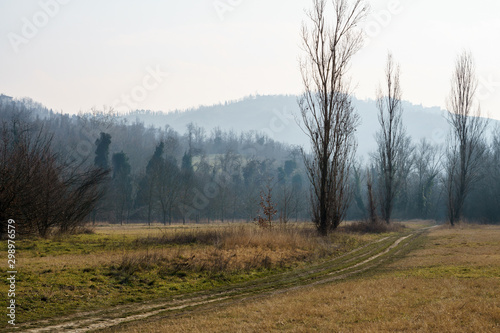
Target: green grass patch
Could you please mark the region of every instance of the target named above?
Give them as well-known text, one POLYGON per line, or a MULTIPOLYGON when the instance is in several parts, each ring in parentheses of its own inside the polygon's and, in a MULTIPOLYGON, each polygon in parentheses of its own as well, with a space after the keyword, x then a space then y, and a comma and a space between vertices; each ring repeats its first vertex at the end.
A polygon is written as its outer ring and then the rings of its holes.
POLYGON ((97 234, 84 234, 82 235, 70 235, 64 238, 60 237, 56 237, 52 239, 24 239, 17 242, 17 251, 25 258, 55 256, 70 254, 86 254, 102 252, 111 250, 128 249, 135 249, 140 247, 136 241, 137 237, 129 236, 105 236, 97 234))
POLYGON ((16 288, 19 292, 16 298, 18 305, 18 323, 67 315, 73 313, 112 306, 161 298, 168 298, 176 295, 211 289, 234 283, 239 283, 274 274, 284 270, 279 268, 271 269, 258 269, 249 271, 225 272, 214 272, 206 271, 198 272, 168 269, 159 264, 137 269, 132 269, 115 265, 109 266, 94 267, 86 269, 76 268, 67 268, 59 270, 49 270, 40 274, 33 272, 26 271, 18 273, 16 288))

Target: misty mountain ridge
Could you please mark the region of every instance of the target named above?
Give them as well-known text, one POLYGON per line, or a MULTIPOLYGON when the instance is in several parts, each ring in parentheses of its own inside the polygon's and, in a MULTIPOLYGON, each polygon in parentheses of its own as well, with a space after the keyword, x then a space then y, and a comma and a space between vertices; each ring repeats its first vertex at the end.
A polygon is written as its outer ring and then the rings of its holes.
MULTIPOLYGON (((169 112, 145 110, 137 110, 122 114, 115 115, 116 120, 131 123, 141 122, 148 127, 163 128, 167 126, 181 134, 185 134, 188 124, 192 123, 205 129, 208 136, 214 128, 219 128, 223 131, 232 131, 238 134, 245 132, 254 132, 263 133, 275 141, 291 145, 303 146, 307 151, 310 146, 309 139, 299 126, 301 118, 296 95, 255 95, 217 105, 207 106, 169 112)), ((445 143, 447 136, 450 131, 450 126, 446 118, 447 111, 437 107, 426 107, 403 100, 403 123, 415 144, 424 138, 430 143, 440 145, 445 143)), ((380 128, 378 121, 378 111, 375 100, 360 100, 353 97, 353 104, 360 117, 360 124, 357 129, 358 149, 356 153, 366 161, 369 154, 376 150, 375 134, 380 128)), ((39 117, 44 118, 55 113, 39 103, 29 98, 15 99, 32 108, 39 117)), ((500 124, 497 120, 490 119, 490 125, 487 135, 489 139, 489 133, 500 124)), ((0 100, 9 101, 13 98, 2 94, 0 100)))
MULTIPOLYGON (((273 140, 289 144, 302 146, 307 149, 310 144, 307 136, 298 125, 301 120, 300 112, 297 101, 298 96, 292 95, 269 95, 261 96, 257 95, 244 98, 240 100, 211 106, 203 106, 183 111, 176 111, 167 113, 138 110, 118 117, 129 122, 142 121, 148 126, 163 127, 167 125, 180 133, 184 133, 188 124, 193 123, 204 128, 208 135, 215 127, 227 131, 231 130, 237 133, 255 131, 267 134, 273 140)), ((423 138, 434 144, 444 144, 449 130, 449 125, 446 119, 446 111, 436 107, 429 108, 403 101, 403 123, 412 139, 416 143, 423 138)), ((374 137, 379 128, 378 117, 378 111, 375 100, 360 100, 353 97, 353 105, 360 116, 361 122, 357 129, 358 147, 358 156, 367 157, 369 153, 376 151, 376 143, 374 137)))

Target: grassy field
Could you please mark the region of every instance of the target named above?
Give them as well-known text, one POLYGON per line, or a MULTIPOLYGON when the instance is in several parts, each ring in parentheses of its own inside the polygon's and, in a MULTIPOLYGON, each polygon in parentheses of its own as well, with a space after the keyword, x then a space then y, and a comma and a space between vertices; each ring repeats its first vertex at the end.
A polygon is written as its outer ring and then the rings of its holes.
POLYGON ((369 271, 363 275, 340 282, 306 288, 256 300, 250 300, 225 306, 196 311, 178 316, 147 322, 138 322, 108 330, 110 332, 297 332, 415 332, 500 332, 500 226, 462 225, 454 228, 444 227, 435 228, 389 262, 374 271, 369 271))
MULTIPOLYGON (((46 240, 38 239, 17 240, 17 323, 24 323, 125 304, 170 298, 179 295, 252 280, 281 272, 306 266, 311 263, 338 256, 385 235, 357 234, 339 231, 326 238, 318 237, 311 225, 299 224, 271 230, 262 230, 251 224, 230 225, 175 226, 171 227, 157 226, 148 227, 143 225, 117 226, 107 225, 96 227, 93 234, 84 234, 46 240)), ((6 294, 8 285, 4 283, 0 292, 6 294)), ((6 252, 4 248, 1 255, 6 259, 6 252)))

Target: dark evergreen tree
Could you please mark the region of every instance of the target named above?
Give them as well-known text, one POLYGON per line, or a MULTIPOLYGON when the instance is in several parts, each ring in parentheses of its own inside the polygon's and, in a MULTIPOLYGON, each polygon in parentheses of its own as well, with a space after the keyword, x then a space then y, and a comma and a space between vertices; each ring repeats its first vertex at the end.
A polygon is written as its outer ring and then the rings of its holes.
POLYGON ((290 177, 294 171, 295 171, 297 167, 297 163, 293 160, 286 160, 284 166, 284 171, 287 177, 290 177))
MULTIPOLYGON (((94 165, 98 168, 105 170, 109 170, 109 147, 111 143, 111 135, 107 133, 101 132, 99 138, 95 142, 96 147, 95 154, 94 165)), ((92 220, 94 224, 97 219, 107 220, 109 217, 107 213, 109 213, 109 192, 108 194, 109 176, 102 184, 103 197, 100 201, 95 207, 91 214, 92 220)))
POLYGON ((109 169, 109 147, 111 143, 111 134, 100 132, 100 138, 96 139, 95 145, 97 146, 95 154, 94 164, 102 169, 109 169))
POLYGON ((193 175, 194 171, 192 161, 192 157, 191 153, 187 152, 186 151, 182 159, 181 171, 182 171, 184 177, 190 177, 193 175))

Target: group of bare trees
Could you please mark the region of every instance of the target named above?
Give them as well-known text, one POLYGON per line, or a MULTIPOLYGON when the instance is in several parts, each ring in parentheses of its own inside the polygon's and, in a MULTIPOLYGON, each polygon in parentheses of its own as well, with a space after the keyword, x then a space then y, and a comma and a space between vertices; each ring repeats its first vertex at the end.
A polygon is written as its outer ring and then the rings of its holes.
POLYGON ((4 108, 2 118, 0 138, 0 238, 5 235, 7 219, 14 219, 16 223, 16 228, 20 236, 37 235, 44 237, 53 232, 67 233, 80 227, 103 194, 101 185, 108 171, 96 168, 85 168, 80 165, 74 165, 61 159, 52 149, 52 138, 39 123, 32 121, 28 110, 21 108, 8 109, 4 108))
POLYGON ((351 103, 349 83, 346 72, 352 57, 362 45, 362 36, 357 26, 366 14, 367 8, 362 0, 333 0, 333 15, 330 25, 327 19, 327 0, 313 0, 313 9, 307 13, 309 23, 304 25, 302 33, 302 45, 305 57, 300 66, 305 91, 299 100, 304 132, 309 136, 313 153, 304 155, 305 166, 311 185, 312 217, 321 235, 336 228, 344 218, 353 194, 356 206, 366 214, 372 222, 378 221, 378 213, 386 223, 390 223, 396 202, 415 200, 414 207, 420 216, 427 217, 435 189, 441 179, 441 190, 446 198, 447 218, 452 225, 462 219, 466 200, 476 185, 485 175, 485 160, 494 161, 489 164, 493 176, 498 168, 495 163, 498 148, 494 148, 490 154, 484 137, 488 123, 481 115, 479 104, 476 99, 477 82, 472 54, 465 52, 458 57, 451 84, 452 88, 448 102, 448 118, 451 128, 447 146, 441 148, 433 146, 424 140, 415 147, 403 124, 402 91, 400 80, 400 68, 389 53, 386 70, 384 88, 377 91, 377 104, 380 129, 376 134, 377 150, 372 156, 372 161, 366 176, 367 199, 365 204, 361 194, 361 168, 353 164, 356 145, 354 134, 359 119, 351 103), (410 197, 409 183, 413 180, 415 193, 410 197), (444 150, 444 157, 439 153, 444 150), (354 176, 349 172, 354 169, 354 176))
POLYGON ((474 62, 471 53, 464 51, 457 59, 451 82, 451 91, 448 101, 448 119, 451 129, 448 140, 447 146, 443 147, 444 157, 437 156, 436 148, 423 141, 416 148, 412 144, 411 139, 406 133, 402 123, 401 92, 399 81, 399 67, 393 72, 392 58, 389 54, 388 64, 386 74, 387 94, 379 93, 377 105, 380 111, 379 118, 381 130, 376 137, 379 149, 375 159, 379 168, 381 212, 384 220, 389 224, 395 199, 414 167, 418 176, 418 190, 417 207, 425 218, 428 205, 429 192, 440 174, 440 160, 442 164, 442 178, 447 210, 447 218, 451 226, 462 219, 465 202, 470 193, 485 174, 486 155, 488 151, 485 135, 488 123, 487 119, 481 117, 480 105, 476 99, 477 81, 474 62))

